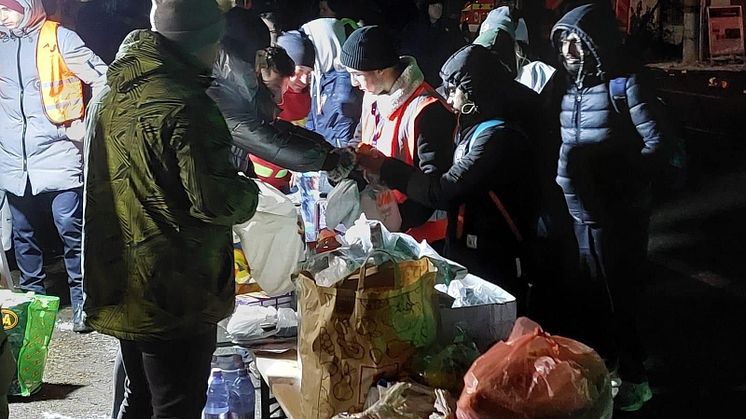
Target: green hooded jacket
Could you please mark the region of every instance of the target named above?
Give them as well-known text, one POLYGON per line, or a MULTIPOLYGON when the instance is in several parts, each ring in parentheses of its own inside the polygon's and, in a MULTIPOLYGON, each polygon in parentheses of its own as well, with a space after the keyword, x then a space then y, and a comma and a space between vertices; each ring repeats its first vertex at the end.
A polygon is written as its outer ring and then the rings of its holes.
POLYGON ((178 339, 202 333, 232 312, 234 297, 232 236, 231 226, 245 222, 253 216, 257 203, 258 188, 251 180, 239 176, 230 162, 231 135, 219 110, 205 92, 211 83, 210 71, 159 34, 144 29, 132 33, 126 38, 107 76, 107 87, 89 106, 87 121, 83 254, 85 308, 88 324, 98 331, 124 340, 155 341, 178 339))

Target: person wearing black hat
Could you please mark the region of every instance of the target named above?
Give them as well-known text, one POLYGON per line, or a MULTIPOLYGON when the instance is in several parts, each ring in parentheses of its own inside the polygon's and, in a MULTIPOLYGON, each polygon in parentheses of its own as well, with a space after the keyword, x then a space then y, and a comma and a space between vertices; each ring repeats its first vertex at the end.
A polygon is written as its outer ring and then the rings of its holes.
MULTIPOLYGON (((452 163, 453 135, 456 125, 456 118, 449 110, 447 104, 424 79, 424 76, 413 57, 399 57, 390 34, 380 26, 368 26, 356 30, 343 45, 340 60, 350 73, 353 85, 357 86, 364 92, 362 117, 355 140, 381 151, 386 156, 396 158, 426 174, 440 175, 448 170, 452 163)), ((411 200, 402 194, 394 194, 399 206, 402 223, 399 229, 407 232, 418 240, 426 239, 430 242, 440 241, 445 238, 446 222, 444 218, 430 220, 433 210, 411 200)))
POLYGON ((469 45, 459 50, 446 61, 440 72, 449 102, 460 120, 453 166, 444 173, 424 173, 396 159, 386 158, 376 150, 363 149, 358 152, 358 164, 368 171, 380 174, 380 178, 386 185, 407 195, 409 199, 428 207, 447 211, 449 224, 444 255, 449 258, 466 266, 470 272, 498 285, 520 297, 524 292, 521 278, 527 267, 523 250, 531 239, 535 217, 536 187, 532 149, 530 143, 509 115, 506 90, 515 82, 506 74, 495 73, 495 68, 499 68, 496 57, 480 45, 469 45))

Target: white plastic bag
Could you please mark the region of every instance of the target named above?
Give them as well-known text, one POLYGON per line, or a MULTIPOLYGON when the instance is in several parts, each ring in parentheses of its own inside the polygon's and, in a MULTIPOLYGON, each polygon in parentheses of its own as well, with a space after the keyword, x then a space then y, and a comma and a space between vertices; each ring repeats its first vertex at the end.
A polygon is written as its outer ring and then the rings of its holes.
POLYGON ((274 296, 285 294, 295 289, 290 277, 296 272, 304 252, 304 242, 299 230, 297 213, 292 201, 279 191, 270 185, 258 180, 254 180, 258 186, 260 191, 259 200, 256 212, 253 218, 244 224, 234 226, 234 233, 239 237, 243 251, 249 264, 252 276, 267 295, 274 296))

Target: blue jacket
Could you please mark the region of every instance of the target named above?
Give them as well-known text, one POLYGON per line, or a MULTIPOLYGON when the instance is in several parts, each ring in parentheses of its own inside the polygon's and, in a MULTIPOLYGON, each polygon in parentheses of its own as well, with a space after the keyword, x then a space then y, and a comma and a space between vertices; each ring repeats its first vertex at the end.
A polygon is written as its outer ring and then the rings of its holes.
POLYGON ((586 64, 578 77, 574 75, 562 100, 560 118, 562 142, 557 171, 557 182, 563 190, 571 214, 576 222, 590 224, 603 223, 619 215, 636 210, 649 211, 649 187, 655 172, 664 166, 667 156, 666 144, 670 135, 661 109, 653 91, 645 88, 637 74, 621 73, 613 60, 617 59, 618 35, 614 26, 597 14, 605 12, 590 5, 577 8, 563 17, 552 30, 552 39, 557 46, 561 31, 570 31, 578 34, 588 52, 586 64), (609 81, 620 76, 626 77, 627 109, 616 112, 609 91, 609 81))
POLYGON ((312 96, 311 110, 307 122, 307 128, 320 134, 335 147, 345 147, 352 138, 361 116, 362 106, 362 92, 351 84, 350 76, 348 72, 333 69, 321 76, 320 80, 314 79, 311 90, 312 96))
MULTIPOLYGON (((0 189, 22 197, 29 180, 34 194, 71 189, 82 186, 83 174, 82 143, 70 140, 66 128, 54 124, 47 119, 43 108, 36 63, 37 43, 41 27, 46 19, 41 0, 18 0, 24 7, 26 12, 19 28, 11 31, 0 25, 0 83, 0 172, 0 189)), ((95 90, 105 84, 106 65, 89 49, 75 33, 61 26, 58 31, 58 44, 66 64, 83 82, 93 86, 95 90)))

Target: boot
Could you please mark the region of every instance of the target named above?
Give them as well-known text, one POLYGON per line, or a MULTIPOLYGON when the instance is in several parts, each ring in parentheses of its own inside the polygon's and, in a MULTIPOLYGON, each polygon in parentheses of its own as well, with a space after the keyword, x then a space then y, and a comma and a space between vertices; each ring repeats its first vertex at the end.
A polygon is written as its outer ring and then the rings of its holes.
POLYGON ((85 314, 83 310, 83 306, 82 302, 73 302, 73 331, 77 333, 89 333, 94 330, 86 324, 85 319, 85 314))

